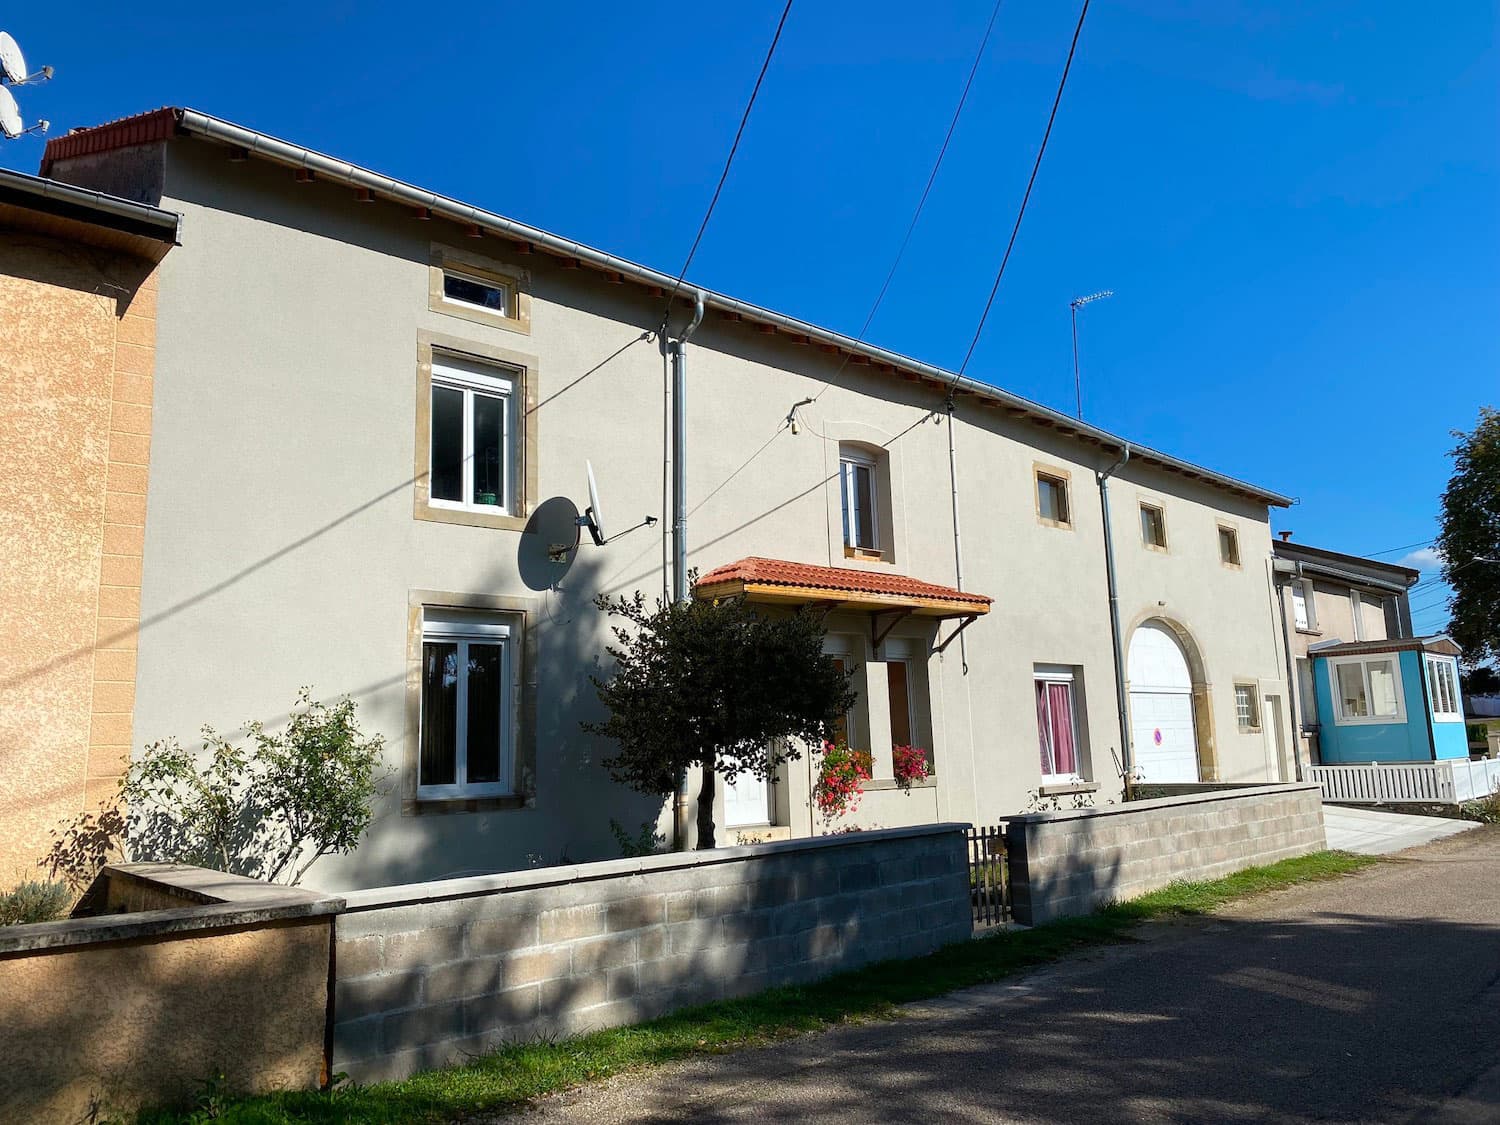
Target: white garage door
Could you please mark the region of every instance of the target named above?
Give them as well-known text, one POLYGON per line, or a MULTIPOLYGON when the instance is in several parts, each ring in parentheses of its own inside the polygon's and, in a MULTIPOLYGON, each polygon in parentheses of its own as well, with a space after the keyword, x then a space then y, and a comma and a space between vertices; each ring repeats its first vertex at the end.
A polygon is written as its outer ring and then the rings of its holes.
POLYGON ((1198 759, 1193 719, 1192 682, 1186 659, 1175 637, 1163 626, 1148 624, 1139 627, 1131 641, 1128 659, 1132 742, 1138 778, 1148 782, 1195 782, 1199 780, 1198 759))

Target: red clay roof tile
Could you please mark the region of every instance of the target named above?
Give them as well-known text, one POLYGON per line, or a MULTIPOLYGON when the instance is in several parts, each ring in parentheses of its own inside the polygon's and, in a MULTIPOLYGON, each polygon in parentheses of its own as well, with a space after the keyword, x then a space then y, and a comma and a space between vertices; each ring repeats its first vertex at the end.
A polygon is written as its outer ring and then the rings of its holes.
POLYGON ((699 577, 697 586, 708 587, 729 582, 823 589, 838 592, 850 592, 968 603, 988 607, 993 601, 990 597, 899 575, 865 570, 814 565, 757 557, 749 557, 715 569, 699 577))

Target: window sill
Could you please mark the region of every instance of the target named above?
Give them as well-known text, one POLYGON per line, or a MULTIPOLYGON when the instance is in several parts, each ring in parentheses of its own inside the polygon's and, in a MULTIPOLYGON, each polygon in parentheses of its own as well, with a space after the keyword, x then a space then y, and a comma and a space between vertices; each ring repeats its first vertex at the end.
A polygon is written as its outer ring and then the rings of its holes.
POLYGON ((419 499, 414 510, 415 518, 426 521, 524 532, 528 518, 518 515, 494 514, 458 508, 435 507, 419 499))
POLYGON ((935 788, 937 784, 937 779, 935 775, 930 775, 926 780, 914 782, 909 786, 903 786, 892 778, 875 779, 867 782, 861 787, 865 791, 887 791, 905 788, 916 789, 935 788))
POLYGON ((1069 521, 1049 519, 1038 515, 1037 522, 1042 526, 1065 530, 1073 531, 1073 523, 1069 521))
POLYGON ((1100 787, 1099 783, 1091 782, 1070 782, 1072 783, 1042 784, 1039 788, 1039 796, 1046 797, 1093 793, 1099 791, 1100 787))
POLYGON ((844 548, 844 558, 870 562, 889 562, 885 552, 846 546, 844 548))
POLYGON ((401 816, 444 815, 458 813, 472 813, 511 810, 535 807, 534 797, 520 794, 479 798, 433 798, 403 799, 401 805, 401 816))
POLYGON ((1320 629, 1308 627, 1295 627, 1295 632, 1301 635, 1314 636, 1322 636, 1324 632, 1320 629))

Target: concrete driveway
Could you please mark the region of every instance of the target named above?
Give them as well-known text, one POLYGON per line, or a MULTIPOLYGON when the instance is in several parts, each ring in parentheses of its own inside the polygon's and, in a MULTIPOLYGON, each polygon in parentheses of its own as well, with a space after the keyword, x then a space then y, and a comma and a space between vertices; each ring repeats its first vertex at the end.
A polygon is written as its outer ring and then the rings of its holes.
POLYGON ((1090 1122, 1496 1122, 1500 1113, 1500 829, 1486 827, 1441 841, 1357 875, 1251 900, 1213 918, 1145 926, 1138 942, 1081 956, 1011 983, 975 989, 910 1009, 904 1019, 839 1029, 772 1047, 693 1061, 618 1079, 546 1100, 526 1115, 546 1121, 629 1122, 1090 1122))
POLYGON ((1374 808, 1324 805, 1326 835, 1329 848, 1364 854, 1386 854, 1425 844, 1478 827, 1476 822, 1446 819, 1441 817, 1415 816, 1374 808))

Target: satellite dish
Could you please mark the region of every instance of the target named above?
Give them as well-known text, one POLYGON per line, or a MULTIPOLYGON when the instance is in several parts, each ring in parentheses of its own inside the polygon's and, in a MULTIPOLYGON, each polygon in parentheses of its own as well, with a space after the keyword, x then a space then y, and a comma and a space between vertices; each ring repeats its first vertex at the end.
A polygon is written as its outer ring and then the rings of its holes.
POLYGON ((17 103, 7 88, 0 86, 0 130, 6 138, 13 139, 20 136, 26 131, 24 127, 17 103))
POLYGON ((574 503, 566 497, 555 496, 541 503, 529 517, 518 546, 518 568, 520 576, 527 587, 537 591, 554 589, 567 574, 576 556, 583 521, 574 503))
POLYGON ((604 531, 596 478, 590 462, 586 461, 586 467, 589 502, 584 518, 596 546, 603 546, 608 541, 604 531))
POLYGON ((12 84, 24 82, 28 76, 24 57, 16 40, 8 33, 0 31, 0 75, 12 84))

